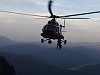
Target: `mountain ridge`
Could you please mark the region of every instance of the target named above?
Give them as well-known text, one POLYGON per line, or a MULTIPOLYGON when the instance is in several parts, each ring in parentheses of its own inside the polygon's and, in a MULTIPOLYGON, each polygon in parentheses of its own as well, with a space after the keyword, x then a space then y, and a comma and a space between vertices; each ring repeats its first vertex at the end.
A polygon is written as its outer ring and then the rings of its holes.
POLYGON ((90 73, 98 75, 100 75, 100 64, 94 64, 92 65, 88 65, 78 69, 76 70, 78 71, 90 73))
POLYGON ((68 47, 64 48, 60 51, 61 50, 57 50, 54 48, 50 48, 40 45, 32 43, 28 43, 26 44, 22 44, 12 45, 4 47, 2 47, 1 46, 0 51, 5 52, 15 53, 23 55, 22 54, 28 55, 35 56, 43 60, 44 60, 49 63, 60 67, 61 69, 61 67, 65 69, 65 68, 68 69, 66 68, 71 68, 86 64, 95 63, 95 62, 99 63, 100 62, 99 58, 100 60, 100 51, 99 51, 95 49, 90 48, 82 46, 72 47, 68 47), (74 63, 71 63, 72 62, 74 63))
POLYGON ((0 36, 0 47, 5 46, 16 44, 20 43, 18 42, 17 42, 8 38, 5 36, 0 36))
POLYGON ((91 75, 91 74, 83 72, 78 71, 66 70, 55 67, 47 64, 42 63, 38 61, 37 60, 37 59, 32 58, 34 59, 32 59, 24 55, 25 56, 20 55, 22 56, 19 55, 6 53, 0 52, 0 55, 5 56, 8 61, 10 61, 10 62, 14 67, 16 71, 16 75, 35 75, 33 74, 38 75, 42 75, 40 74, 45 75, 67 75, 65 74, 70 75, 91 75))

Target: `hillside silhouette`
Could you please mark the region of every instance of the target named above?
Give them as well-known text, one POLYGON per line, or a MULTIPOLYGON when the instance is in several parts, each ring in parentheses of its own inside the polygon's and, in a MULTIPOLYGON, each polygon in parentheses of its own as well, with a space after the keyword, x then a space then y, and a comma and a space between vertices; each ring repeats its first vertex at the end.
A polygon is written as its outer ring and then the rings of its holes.
POLYGON ((16 75, 16 73, 14 69, 13 65, 10 64, 5 58, 6 57, 0 56, 0 75, 16 75))
POLYGON ((95 75, 100 75, 100 64, 93 64, 95 65, 90 65, 77 69, 77 71, 85 72, 94 74, 95 75))
POLYGON ((28 43, 26 44, 22 44, 12 45, 4 47, 2 47, 1 46, 0 51, 5 52, 15 53, 19 54, 23 55, 21 54, 35 56, 43 60, 44 60, 50 64, 54 66, 56 66, 64 69, 76 67, 81 65, 95 63, 95 62, 98 63, 100 62, 100 52, 99 50, 95 48, 96 49, 88 47, 84 46, 83 46, 67 47, 62 49, 62 51, 59 51, 54 48, 50 48, 36 44, 32 43, 28 43))
MULTIPOLYGON (((73 68, 77 68, 79 66, 87 64, 96 63, 100 64, 100 50, 99 52, 100 47, 100 43, 70 43, 60 51, 55 48, 54 45, 49 46, 45 44, 33 43, 16 43, 18 44, 12 43, 14 44, 8 44, 0 47, 0 55, 5 57, 9 63, 13 65, 17 75, 48 75, 79 75, 98 75, 99 73, 99 68, 96 68, 97 73, 94 72, 86 67, 83 68, 85 69, 81 68, 77 70, 72 70, 73 68)), ((5 42, 8 40, 9 40, 9 42, 13 40, 11 40, 7 39, 5 42)))
POLYGON ((5 56, 8 60, 8 62, 9 60, 11 64, 12 63, 14 65, 16 72, 17 75, 35 75, 33 74, 38 75, 67 75, 65 74, 70 75, 91 75, 91 74, 83 72, 78 71, 66 70, 56 67, 55 67, 51 65, 46 64, 40 61, 40 59, 33 57, 25 55, 18 55, 10 53, 4 53, 0 52, 0 56, 1 55, 5 56))
POLYGON ((0 36, 0 47, 5 46, 16 44, 18 44, 18 42, 11 40, 5 36, 0 36))

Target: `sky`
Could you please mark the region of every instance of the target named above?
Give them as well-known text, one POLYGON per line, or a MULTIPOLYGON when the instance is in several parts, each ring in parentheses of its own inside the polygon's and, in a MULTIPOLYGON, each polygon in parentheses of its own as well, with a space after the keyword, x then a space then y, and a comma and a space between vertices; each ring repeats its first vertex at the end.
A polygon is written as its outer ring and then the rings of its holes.
MULTIPOLYGON (((11 39, 17 41, 32 42, 37 41, 41 41, 39 40, 43 37, 40 36, 42 28, 50 19, 37 19, 37 17, 35 17, 11 14, 7 13, 0 12, 0 35, 2 36, 6 36, 11 39)), ((66 39, 70 42, 100 42, 100 13, 96 14, 80 16, 77 17, 81 17, 92 18, 88 20, 66 20, 66 26, 65 31, 66 29, 67 33, 62 33, 65 35, 65 39, 66 39)), ((59 15, 65 15, 79 13, 95 11, 99 11, 100 9, 100 0, 54 0, 53 6, 52 9, 54 14, 59 15)), ((45 15, 50 15, 47 8, 48 0, 0 0, 0 10, 13 11, 13 12, 24 13, 32 14, 45 15)), ((63 24, 63 20, 59 19, 56 20, 61 24, 63 24)))

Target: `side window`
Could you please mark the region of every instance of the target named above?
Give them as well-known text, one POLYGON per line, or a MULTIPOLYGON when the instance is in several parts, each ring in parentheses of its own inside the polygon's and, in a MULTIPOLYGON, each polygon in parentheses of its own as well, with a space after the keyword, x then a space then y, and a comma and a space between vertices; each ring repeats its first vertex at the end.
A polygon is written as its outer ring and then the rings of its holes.
POLYGON ((46 24, 43 28, 43 30, 46 30, 47 29, 47 25, 46 24))
POLYGON ((51 29, 49 24, 47 27, 47 29, 51 29))

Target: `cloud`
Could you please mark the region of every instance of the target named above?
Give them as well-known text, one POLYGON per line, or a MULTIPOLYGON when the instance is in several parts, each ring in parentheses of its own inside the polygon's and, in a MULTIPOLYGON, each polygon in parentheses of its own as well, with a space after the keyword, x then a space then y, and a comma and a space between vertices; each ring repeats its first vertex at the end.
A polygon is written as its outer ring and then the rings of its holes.
MULTIPOLYGON (((48 0, 0 0, 0 6, 1 8, 0 9, 9 10, 15 11, 18 12, 16 11, 25 12, 30 12, 28 13, 32 12, 30 13, 39 12, 44 12, 42 13, 48 12, 47 6, 48 2, 48 0)), ((77 1, 75 0, 76 1, 70 0, 63 0, 61 1, 55 0, 53 4, 53 9, 55 9, 54 13, 55 12, 58 13, 62 13, 59 11, 64 11, 64 13, 68 13, 66 12, 70 13, 73 12, 71 13, 79 12, 80 14, 80 10, 82 12, 86 11, 84 12, 93 11, 99 10, 100 6, 99 4, 100 2, 99 0, 87 0, 89 1, 85 0, 80 0, 82 1, 78 0, 77 1)))
POLYGON ((6 4, 8 5, 12 5, 16 6, 14 5, 27 6, 37 6, 45 4, 45 1, 41 0, 35 0, 37 1, 29 0, 1 0, 0 2, 6 5, 6 4))
POLYGON ((39 9, 43 9, 44 11, 44 7, 47 3, 46 2, 48 1, 40 0, 0 0, 0 10, 5 10, 19 12, 17 11, 22 12, 30 12, 28 13, 32 12, 31 13, 37 12, 41 12, 42 10, 39 9))
POLYGON ((67 27, 66 25, 66 28, 68 32, 66 34, 67 39, 72 42, 74 41, 75 42, 79 41, 82 42, 99 42, 100 40, 99 41, 100 35, 100 28, 99 30, 100 26, 99 23, 100 25, 100 20, 67 20, 66 23, 67 27))
POLYGON ((34 41, 32 40, 36 41, 34 40, 40 40, 41 36, 40 37, 41 30, 44 24, 45 25, 46 24, 45 20, 35 19, 32 17, 27 16, 23 16, 11 14, 3 14, 5 13, 2 14, 1 12, 0 17, 0 35, 3 35, 15 40, 20 41, 34 41))
POLYGON ((100 6, 99 2, 100 4, 100 1, 98 0, 73 0, 75 1, 71 0, 62 0, 59 5, 58 8, 60 8, 64 10, 68 10, 70 12, 71 11, 72 13, 72 11, 74 12, 77 11, 75 12, 79 11, 77 12, 82 11, 86 11, 84 12, 89 11, 94 11, 99 10, 100 6))
MULTIPOLYGON (((31 41, 40 40, 41 38, 40 34, 41 34, 42 27, 46 24, 49 19, 35 19, 35 17, 26 16, 16 15, 12 14, 0 13, 0 35, 3 35, 15 40, 20 41, 31 41)), ((93 41, 99 41, 100 37, 100 20, 66 20, 66 30, 69 32, 65 33, 64 33, 66 37, 64 37, 70 41, 84 41, 88 42, 93 41)), ((48 12, 47 8, 47 4, 48 0, 2 0, 0 1, 3 8, 4 7, 9 7, 9 9, 7 8, 4 9, 13 10, 17 12, 21 12, 19 11, 26 13, 30 13, 42 15, 51 15, 48 12), (25 11, 28 10, 30 11, 25 11), (40 12, 43 11, 42 13, 40 12)), ((70 1, 68 0, 64 1, 66 0, 59 1, 55 0, 55 2, 53 6, 54 12, 55 10, 57 14, 60 13, 62 15, 61 13, 65 14, 69 13, 82 12, 79 10, 86 11, 85 9, 90 10, 92 10, 91 7, 91 5, 93 9, 94 5, 97 11, 97 5, 99 7, 99 5, 94 3, 95 1, 95 0, 81 0, 85 3, 77 5, 79 4, 77 4, 79 0, 77 0, 76 4, 73 3, 76 2, 72 0, 70 1), (72 4, 70 3, 71 1, 72 3, 72 4), (78 10, 80 11, 77 11, 78 10), (58 12, 59 11, 61 12, 58 12)), ((63 20, 58 20, 59 23, 63 24, 63 20)), ((99 2, 100 4, 100 1, 98 0, 95 2, 99 2)), ((99 18, 98 14, 97 17, 99 18)), ((93 10, 94 11, 94 8, 93 10)))
MULTIPOLYGON (((42 28, 47 22, 50 19, 35 19, 34 17, 26 16, 16 15, 12 14, 0 13, 0 35, 3 35, 8 37, 14 40, 19 41, 25 41, 29 42, 37 40, 35 41, 37 41, 41 39, 41 36, 40 36, 42 28)), ((67 40, 72 42, 75 41, 79 42, 77 41, 90 42, 96 42, 100 40, 98 40, 100 37, 100 27, 99 23, 100 25, 100 20, 66 20, 66 31, 69 31, 66 33, 64 33, 66 39, 69 39, 67 40)), ((57 20, 60 24, 63 24, 63 20, 59 20, 61 19, 57 20)))

